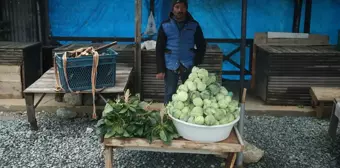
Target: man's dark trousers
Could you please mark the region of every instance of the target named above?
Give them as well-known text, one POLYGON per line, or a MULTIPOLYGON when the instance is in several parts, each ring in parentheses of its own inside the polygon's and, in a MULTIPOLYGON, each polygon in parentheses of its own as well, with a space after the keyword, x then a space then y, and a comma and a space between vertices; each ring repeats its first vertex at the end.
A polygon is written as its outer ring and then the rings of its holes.
POLYGON ((176 91, 178 86, 178 81, 180 77, 183 84, 188 78, 191 72, 191 68, 189 69, 187 69, 183 67, 182 67, 178 69, 180 70, 175 71, 167 69, 165 73, 165 79, 164 77, 165 87, 164 104, 168 104, 168 102, 172 100, 172 95, 177 92, 176 91))

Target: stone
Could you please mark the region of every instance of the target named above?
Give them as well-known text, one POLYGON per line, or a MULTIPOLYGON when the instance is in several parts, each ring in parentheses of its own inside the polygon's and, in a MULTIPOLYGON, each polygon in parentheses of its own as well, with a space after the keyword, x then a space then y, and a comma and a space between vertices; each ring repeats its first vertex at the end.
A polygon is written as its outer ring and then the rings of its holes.
MULTIPOLYGON (((84 94, 83 97, 83 105, 86 106, 92 106, 93 104, 93 103, 92 99, 93 101, 92 94, 84 94)), ((95 101, 98 100, 97 94, 95 97, 95 101)))
POLYGON ((82 104, 82 94, 70 93, 66 93, 64 96, 64 100, 66 104, 73 106, 81 106, 82 104))
POLYGON ((2 156, 5 150, 5 148, 0 148, 0 156, 2 156))
POLYGON ((87 128, 86 131, 87 134, 89 134, 93 132, 93 129, 91 128, 87 128))
POLYGON ((264 151, 249 143, 245 141, 244 140, 245 149, 243 153, 244 157, 243 160, 244 158, 244 163, 248 163, 246 164, 252 163, 256 163, 263 157, 264 153, 264 151))
POLYGON ((59 108, 56 112, 56 113, 59 118, 66 119, 71 119, 76 117, 77 115, 77 113, 72 111, 65 108, 59 108))

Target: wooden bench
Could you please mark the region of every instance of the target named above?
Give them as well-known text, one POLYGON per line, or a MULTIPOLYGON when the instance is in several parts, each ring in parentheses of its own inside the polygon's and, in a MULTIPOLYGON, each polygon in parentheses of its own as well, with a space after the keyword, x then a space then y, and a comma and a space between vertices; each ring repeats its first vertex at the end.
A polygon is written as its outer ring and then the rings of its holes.
MULTIPOLYGON (((29 121, 32 130, 37 130, 38 128, 35 113, 35 109, 39 104, 45 95, 47 94, 66 93, 63 91, 56 91, 56 81, 55 77, 54 70, 52 67, 51 69, 44 73, 40 78, 27 88, 24 90, 28 121, 29 121), (35 105, 34 104, 34 95, 36 94, 42 94, 42 95, 35 105)), ((97 94, 98 94, 102 97, 101 93, 106 93, 110 94, 115 93, 123 93, 126 88, 130 78, 132 70, 132 67, 128 66, 124 64, 117 64, 116 73, 116 82, 115 87, 111 87, 103 89, 97 89, 97 94)), ((86 90, 84 91, 80 91, 79 93, 93 94, 91 90, 86 90)))
POLYGON ((229 137, 225 140, 220 142, 214 143, 201 143, 190 141, 184 139, 180 139, 174 140, 170 146, 164 145, 162 141, 158 140, 153 141, 151 144, 145 139, 139 138, 129 138, 125 139, 121 138, 111 138, 103 139, 104 150, 105 168, 113 168, 113 148, 122 148, 131 150, 148 151, 160 152, 181 153, 206 154, 211 154, 216 155, 225 159, 225 168, 233 168, 236 160, 236 155, 244 150, 244 144, 242 138, 239 133, 235 126, 229 137))
POLYGON ((310 90, 310 94, 312 98, 312 107, 315 108, 317 118, 321 118, 326 116, 330 116, 332 108, 334 98, 340 97, 340 87, 311 87, 310 90))
POLYGON ((340 113, 336 111, 336 106, 339 101, 340 103, 340 98, 335 98, 333 101, 333 106, 331 114, 330 123, 328 131, 329 135, 330 136, 332 140, 336 140, 336 134, 339 123, 340 113))

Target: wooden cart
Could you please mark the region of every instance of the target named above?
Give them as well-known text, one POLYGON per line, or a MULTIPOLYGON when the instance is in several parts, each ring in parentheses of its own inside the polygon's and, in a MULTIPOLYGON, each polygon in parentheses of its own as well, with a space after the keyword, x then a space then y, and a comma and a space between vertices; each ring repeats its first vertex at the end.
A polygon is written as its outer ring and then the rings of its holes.
POLYGON ((235 126, 227 139, 223 141, 215 143, 201 143, 190 141, 183 139, 178 139, 174 140, 170 146, 163 144, 163 142, 159 140, 154 141, 150 144, 146 139, 138 138, 130 138, 126 139, 116 138, 111 138, 103 139, 104 151, 105 164, 105 168, 112 168, 114 163, 112 159, 113 157, 113 149, 118 148, 122 148, 132 150, 148 151, 161 152, 182 153, 203 154, 209 154, 216 155, 225 159, 225 164, 227 168, 233 168, 236 160, 236 155, 244 150, 244 144, 241 136, 238 130, 235 126))

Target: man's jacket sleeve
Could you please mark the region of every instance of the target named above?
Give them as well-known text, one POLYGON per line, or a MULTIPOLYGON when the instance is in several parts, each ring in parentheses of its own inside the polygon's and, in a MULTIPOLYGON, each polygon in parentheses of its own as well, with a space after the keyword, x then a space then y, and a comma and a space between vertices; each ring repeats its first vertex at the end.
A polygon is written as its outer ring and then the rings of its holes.
POLYGON ((162 26, 163 25, 161 25, 158 31, 158 35, 156 45, 156 59, 157 69, 157 73, 164 73, 166 68, 165 67, 165 50, 167 38, 162 26))
POLYGON ((194 63, 195 67, 196 66, 200 64, 202 64, 206 50, 206 41, 205 39, 201 28, 199 24, 196 29, 195 35, 194 36, 196 47, 197 47, 196 52, 194 63))

